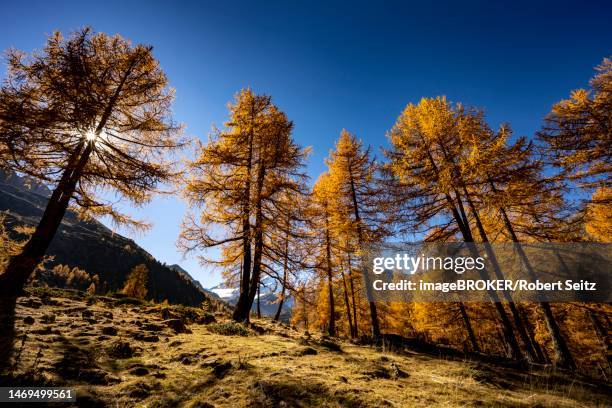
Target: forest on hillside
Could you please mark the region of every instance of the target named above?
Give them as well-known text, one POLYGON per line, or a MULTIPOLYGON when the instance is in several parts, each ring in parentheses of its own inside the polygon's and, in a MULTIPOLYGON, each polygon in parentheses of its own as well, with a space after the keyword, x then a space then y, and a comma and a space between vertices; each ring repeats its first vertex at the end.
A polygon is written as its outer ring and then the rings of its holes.
MULTIPOLYGON (((612 310, 607 303, 514 302, 510 294, 484 302, 413 303, 373 301, 365 296, 367 284, 360 264, 369 248, 389 240, 404 241, 487 243, 587 242, 610 243, 612 236, 612 58, 603 58, 585 88, 571 91, 543 119, 543 127, 534 135, 515 135, 508 123, 492 128, 484 110, 434 95, 408 102, 393 124, 389 122, 388 149, 365 145, 358 135, 343 129, 325 161, 326 171, 311 181, 306 170, 311 147, 298 145, 293 136, 293 122, 271 96, 248 89, 238 90, 228 107, 227 122, 206 137, 190 141, 172 116, 173 90, 150 45, 133 44, 119 35, 111 36, 86 28, 64 36, 58 32, 50 35, 42 51, 30 54, 9 49, 6 78, 0 89, 0 170, 26 176, 52 190, 38 224, 21 228, 18 235, 2 233, 0 288, 0 366, 9 367, 15 336, 15 307, 31 280, 45 268, 46 254, 65 217, 71 211, 83 219, 104 218, 119 226, 145 231, 148 225, 121 212, 116 197, 136 207, 147 205, 156 194, 180 194, 189 204, 176 245, 186 254, 199 254, 201 264, 217 266, 226 282, 241 289, 231 316, 234 322, 248 324, 263 279, 276 280, 279 284, 277 321, 285 299, 293 297, 291 324, 298 329, 373 346, 409 341, 533 365, 549 365, 608 381, 612 374, 610 325, 612 310), (204 256, 210 248, 219 248, 220 258, 204 256)), ((147 294, 148 266, 136 264, 121 281, 124 296, 161 301, 147 294)), ((103 282, 85 278, 81 289, 100 296, 106 293, 103 282)), ((77 280, 81 272, 59 268, 54 273, 66 280, 77 280)))

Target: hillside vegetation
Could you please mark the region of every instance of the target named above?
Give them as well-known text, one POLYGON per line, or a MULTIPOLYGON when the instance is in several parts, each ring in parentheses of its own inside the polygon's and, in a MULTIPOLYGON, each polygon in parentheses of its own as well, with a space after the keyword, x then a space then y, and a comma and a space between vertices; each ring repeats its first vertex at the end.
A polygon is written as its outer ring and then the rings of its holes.
POLYGON ((68 386, 76 388, 78 397, 75 406, 152 407, 184 406, 189 407, 297 407, 320 406, 336 407, 479 406, 524 407, 544 406, 569 407, 606 406, 610 400, 610 387, 563 371, 519 370, 505 364, 445 357, 406 348, 393 350, 357 344, 309 334, 269 320, 254 320, 248 327, 231 322, 225 314, 202 309, 144 303, 130 298, 93 297, 74 291, 30 289, 26 297, 20 298, 17 310, 18 350, 11 376, 3 378, 4 385, 41 385, 68 386))
MULTIPOLYGON (((196 284, 189 276, 161 263, 133 241, 114 232, 95 220, 81 221, 74 212, 68 211, 62 222, 57 234, 51 244, 47 255, 52 259, 44 264, 49 269, 59 264, 82 268, 91 276, 98 275, 101 284, 97 292, 117 291, 121 289, 130 270, 137 265, 142 264, 146 265, 150 274, 147 284, 148 297, 157 301, 167 300, 171 303, 180 303, 190 305, 198 305, 209 298, 209 294, 196 284)), ((0 208, 6 216, 6 224, 9 229, 19 226, 35 226, 42 215, 48 200, 49 189, 26 178, 22 178, 14 174, 8 176, 0 171, 0 208)))

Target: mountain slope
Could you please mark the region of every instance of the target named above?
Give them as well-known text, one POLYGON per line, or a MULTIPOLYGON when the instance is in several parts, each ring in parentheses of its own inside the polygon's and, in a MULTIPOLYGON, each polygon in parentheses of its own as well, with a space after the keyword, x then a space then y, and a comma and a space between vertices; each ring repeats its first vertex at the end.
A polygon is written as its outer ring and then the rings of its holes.
MULTIPOLYGON (((50 267, 57 264, 62 264, 83 269, 91 275, 98 275, 101 283, 98 291, 115 291, 122 288, 126 277, 134 266, 144 263, 150 272, 147 286, 149 297, 157 301, 167 300, 172 303, 180 303, 190 305, 197 305, 211 297, 191 277, 161 263, 132 240, 114 232, 95 220, 89 221, 79 220, 74 212, 68 210, 48 252, 54 259, 45 266, 50 267)), ((19 225, 35 226, 42 215, 50 193, 44 186, 31 182, 25 178, 0 173, 0 211, 7 215, 5 221, 9 228, 19 225)))
POLYGON ((611 389, 609 383, 589 379, 575 373, 536 366, 527 370, 502 362, 488 361, 460 354, 455 356, 440 354, 436 349, 428 351, 415 347, 385 348, 311 335, 265 319, 253 319, 253 325, 245 326, 231 322, 221 313, 205 314, 205 319, 193 319, 190 308, 149 304, 135 305, 118 304, 115 299, 99 296, 92 299, 79 292, 40 289, 20 299, 17 309, 17 336, 28 335, 8 376, 0 379, 0 386, 23 386, 67 387, 75 389, 77 402, 58 406, 97 407, 244 407, 255 408, 296 407, 363 408, 396 407, 542 407, 568 408, 601 407, 610 405, 611 389), (168 326, 166 318, 171 315, 183 319, 187 328, 178 331, 168 326))

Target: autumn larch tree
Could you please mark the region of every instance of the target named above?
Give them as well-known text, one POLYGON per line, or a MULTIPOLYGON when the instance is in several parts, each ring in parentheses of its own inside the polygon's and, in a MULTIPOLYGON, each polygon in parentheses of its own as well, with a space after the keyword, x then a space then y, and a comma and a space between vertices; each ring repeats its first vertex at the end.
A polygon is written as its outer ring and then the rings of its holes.
POLYGON ((279 321, 288 294, 295 293, 297 289, 296 284, 299 280, 301 271, 307 268, 308 248, 305 244, 309 237, 308 232, 308 208, 309 202, 307 194, 308 190, 305 185, 301 185, 299 191, 289 190, 282 194, 277 203, 275 211, 278 215, 269 225, 266 229, 266 235, 264 243, 264 273, 281 284, 281 292, 277 294, 278 306, 273 320, 279 321))
POLYGON ((312 235, 313 251, 314 258, 313 263, 315 269, 326 283, 326 291, 328 298, 326 303, 328 307, 328 314, 327 331, 330 336, 336 336, 336 330, 335 322, 336 318, 336 311, 334 293, 334 288, 335 268, 333 264, 333 249, 332 202, 335 199, 333 190, 331 188, 330 177, 328 173, 323 173, 314 185, 312 195, 312 203, 310 209, 310 222, 312 235))
POLYGON ((548 153, 552 163, 565 171, 568 177, 579 182, 584 187, 599 187, 603 184, 609 186, 612 168, 612 59, 606 57, 601 64, 596 67, 597 73, 590 81, 591 90, 579 89, 572 92, 569 99, 560 101, 554 105, 550 113, 546 116, 544 126, 537 136, 548 145, 548 153))
POLYGON ((122 293, 130 297, 141 299, 145 299, 148 293, 147 286, 148 279, 149 273, 148 268, 143 264, 139 264, 134 267, 130 272, 123 286, 122 293))
MULTIPOLYGON (((436 236, 429 236, 431 240, 446 239, 460 233, 464 241, 470 243, 475 242, 463 197, 460 192, 463 185, 457 173, 458 167, 455 158, 461 157, 463 147, 458 133, 465 110, 459 104, 454 110, 444 97, 433 98, 423 98, 418 105, 409 104, 398 119, 390 134, 392 149, 386 152, 390 160, 386 171, 396 183, 388 191, 396 196, 390 200, 397 205, 397 216, 412 229, 425 227, 436 236)), ((519 359, 523 356, 511 322, 496 292, 488 291, 488 294, 499 317, 506 343, 512 357, 519 359)), ((483 278, 487 279, 486 272, 482 271, 483 278)), ((470 250, 475 251, 475 247, 469 246, 470 250)))
POLYGON ((604 242, 612 242, 612 219, 610 215, 612 209, 612 58, 605 58, 596 69, 597 73, 590 81, 591 90, 579 89, 572 92, 569 99, 563 100, 555 104, 550 113, 546 116, 544 125, 537 137, 547 145, 545 152, 551 164, 561 170, 561 176, 583 188, 592 196, 586 203, 586 207, 584 212, 587 231, 597 240, 604 242))
MULTIPOLYGON (((82 216, 109 216, 115 223, 143 227, 147 225, 118 212, 116 205, 119 197, 139 206, 148 202, 160 183, 172 181, 176 173, 168 154, 181 146, 180 127, 173 122, 170 109, 173 96, 166 77, 152 53, 152 47, 132 44, 118 35, 110 36, 86 28, 65 38, 58 32, 50 36, 44 49, 29 56, 17 50, 9 50, 7 79, 0 89, 0 150, 5 152, 3 167, 28 175, 49 186, 53 191, 41 220, 20 253, 10 259, 5 271, 0 277, 0 292, 3 297, 3 312, 10 314, 11 304, 43 257, 70 203, 82 216), (115 193, 111 201, 108 193, 115 193)), ((7 326, 13 325, 7 320, 2 320, 7 326)), ((7 349, 3 343, 0 347, 3 351, 7 349)))
MULTIPOLYGON (((198 217, 190 213, 183 224, 179 245, 184 251, 200 250, 221 245, 223 258, 218 262, 222 267, 238 270, 240 274, 240 295, 233 314, 235 321, 246 321, 257 292, 264 265, 266 234, 278 218, 288 212, 283 210, 281 198, 286 191, 302 194, 305 177, 301 170, 308 151, 296 145, 291 137, 293 124, 271 101, 269 96, 255 94, 249 88, 238 93, 233 104, 229 104, 230 116, 225 131, 215 131, 207 144, 198 146, 197 158, 189 163, 189 175, 186 179, 184 193, 192 206, 202 209, 198 217), (212 235, 213 230, 220 232, 221 236, 212 235)), ((204 262, 216 261, 204 258, 204 262)))
MULTIPOLYGON (((543 162, 535 158, 533 144, 527 142, 525 138, 520 138, 511 144, 508 140, 511 135, 511 129, 506 125, 502 126, 498 132, 494 132, 485 124, 481 115, 474 115, 468 120, 473 123, 461 135, 462 143, 470 154, 461 158, 461 178, 469 180, 470 188, 464 186, 464 192, 483 241, 489 241, 488 235, 498 235, 499 231, 513 243, 520 243, 519 235, 523 235, 523 241, 549 241, 560 237, 554 235, 565 205, 562 195, 562 185, 553 178, 543 177, 543 162), (501 228, 493 228, 493 234, 487 233, 480 216, 481 211, 498 213, 501 218, 501 228)), ((539 303, 552 342, 555 355, 555 364, 567 368, 576 368, 573 359, 548 302, 539 303)), ((521 245, 516 245, 515 248, 526 270, 532 279, 536 279, 533 265, 526 255, 521 245)), ((523 333, 524 341, 530 340, 533 344, 533 354, 539 348, 534 339, 525 338, 528 333, 523 333)), ((511 303, 513 313, 517 313, 515 304, 511 303)))
MULTIPOLYGON (((384 211, 381 190, 376 178, 378 168, 370 153, 370 149, 364 147, 362 142, 349 132, 343 129, 334 149, 326 160, 329 171, 331 190, 334 196, 333 201, 334 205, 332 213, 337 220, 335 224, 340 230, 344 229, 344 237, 352 235, 356 238, 354 257, 359 259, 372 243, 379 241, 385 234, 383 219, 384 211)), ((369 301, 372 336, 376 341, 381 335, 376 303, 369 301)), ((367 291, 369 285, 365 282, 367 291)))

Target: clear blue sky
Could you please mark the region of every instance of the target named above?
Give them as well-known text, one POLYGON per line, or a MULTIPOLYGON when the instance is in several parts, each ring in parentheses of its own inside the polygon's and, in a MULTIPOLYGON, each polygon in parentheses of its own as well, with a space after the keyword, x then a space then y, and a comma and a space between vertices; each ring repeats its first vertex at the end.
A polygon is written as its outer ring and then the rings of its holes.
MULTIPOLYGON (((314 147, 308 171, 315 178, 323 169, 323 160, 343 127, 348 129, 376 148, 386 144, 385 134, 407 102, 417 102, 423 96, 446 95, 450 100, 485 108, 491 126, 507 120, 519 134, 532 135, 553 103, 567 96, 571 89, 586 86, 595 65, 612 52, 612 4, 608 1, 505 2, 489 1, 475 2, 373 1, 366 2, 246 1, 153 2, 111 1, 25 1, 1 0, 0 50, 14 47, 27 51, 43 47, 45 36, 55 30, 68 31, 87 25, 110 34, 118 33, 134 42, 150 43, 176 90, 175 117, 186 125, 188 134, 205 138, 213 123, 220 126, 226 118, 226 104, 237 90, 250 86, 257 92, 268 93, 295 123, 295 140, 314 147)), ((163 262, 181 264, 206 286, 217 284, 220 275, 201 268, 193 257, 183 260, 175 248, 178 226, 186 208, 179 199, 163 198, 133 213, 154 223, 152 230, 134 240, 163 262)))

